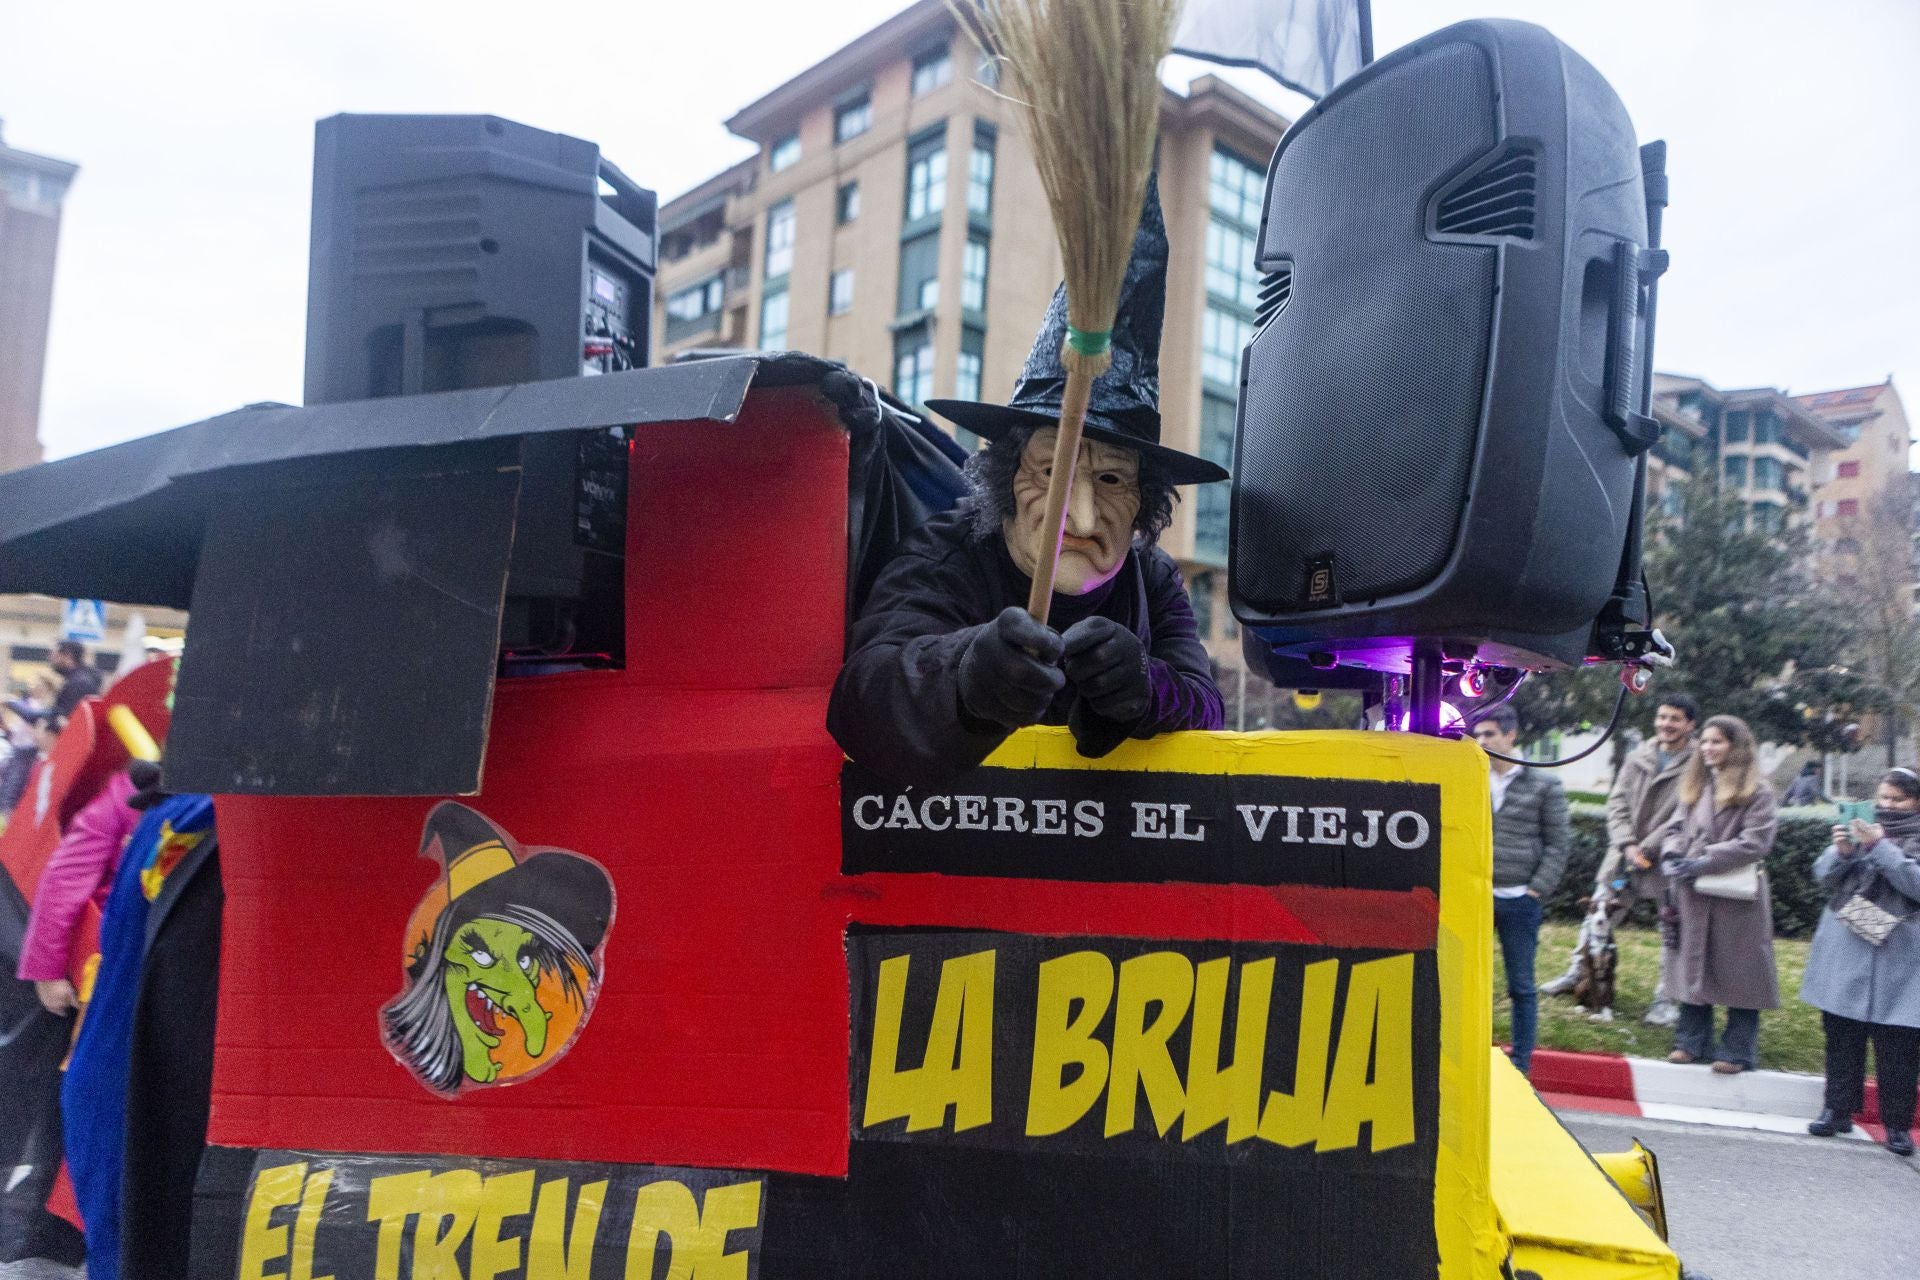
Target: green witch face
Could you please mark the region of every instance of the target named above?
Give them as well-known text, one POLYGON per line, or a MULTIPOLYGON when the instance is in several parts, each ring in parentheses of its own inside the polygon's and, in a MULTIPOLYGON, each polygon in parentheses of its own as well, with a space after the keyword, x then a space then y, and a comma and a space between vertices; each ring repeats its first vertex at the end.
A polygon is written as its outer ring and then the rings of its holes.
POLYGON ((415 914, 438 909, 409 962, 407 988, 381 1011, 382 1032, 389 1049, 429 1088, 448 1095, 470 1086, 504 1083, 530 1075, 563 1054, 589 1013, 600 983, 596 954, 612 924, 612 884, 601 866, 575 854, 550 849, 524 855, 505 833, 470 808, 446 801, 430 814, 422 851, 441 860, 446 873, 415 914), (508 1036, 509 1022, 518 1026, 517 1043, 508 1036))
POLYGON ((537 1059, 544 1053, 549 1016, 535 998, 542 971, 532 933, 510 922, 482 917, 464 927, 445 950, 445 991, 461 1044, 464 1075, 470 1080, 490 1084, 497 1076, 500 1066, 487 1055, 501 1043, 503 1015, 520 1022, 527 1054, 537 1059))

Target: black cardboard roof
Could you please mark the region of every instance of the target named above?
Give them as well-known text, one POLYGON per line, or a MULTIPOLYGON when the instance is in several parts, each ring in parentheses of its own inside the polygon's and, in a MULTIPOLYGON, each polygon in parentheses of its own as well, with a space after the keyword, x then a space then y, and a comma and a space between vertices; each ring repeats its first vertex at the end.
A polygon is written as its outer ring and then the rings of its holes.
POLYGON ((219 493, 246 482, 240 469, 389 449, 418 449, 585 428, 701 420, 733 422, 753 381, 786 384, 816 381, 829 365, 809 358, 739 356, 588 377, 307 407, 252 406, 128 442, 0 476, 0 592, 29 592, 188 608, 207 507, 219 493))

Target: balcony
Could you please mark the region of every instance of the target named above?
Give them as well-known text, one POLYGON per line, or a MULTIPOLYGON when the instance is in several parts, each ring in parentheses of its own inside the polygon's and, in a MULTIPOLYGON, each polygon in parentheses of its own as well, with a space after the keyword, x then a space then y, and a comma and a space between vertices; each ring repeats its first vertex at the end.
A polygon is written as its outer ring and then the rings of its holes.
POLYGON ((720 330, 725 308, 686 319, 669 316, 666 321, 662 340, 664 345, 672 346, 693 339, 717 334, 720 330))

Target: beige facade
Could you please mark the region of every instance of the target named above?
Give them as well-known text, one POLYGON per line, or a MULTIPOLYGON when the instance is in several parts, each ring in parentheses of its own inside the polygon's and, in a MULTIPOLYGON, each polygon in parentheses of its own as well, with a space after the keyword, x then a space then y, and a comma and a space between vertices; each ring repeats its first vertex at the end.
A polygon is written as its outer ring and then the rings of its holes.
MULTIPOLYGON (((914 404, 937 396, 998 401, 1009 396, 1061 271, 1045 197, 1014 107, 981 82, 994 76, 971 33, 956 28, 945 0, 922 0, 733 115, 727 127, 758 146, 758 155, 662 206, 655 359, 662 362, 691 347, 765 347, 803 350, 847 363, 914 404)), ((1163 442, 1229 463, 1238 351, 1250 331, 1258 282, 1252 261, 1266 166, 1287 121, 1215 77, 1203 77, 1184 94, 1164 94, 1159 151, 1161 193, 1171 245, 1161 366, 1163 442)), ((1216 654, 1229 665, 1240 661, 1224 596, 1226 485, 1188 491, 1162 544, 1186 566, 1216 654)))
POLYGON ((9 147, 0 137, 0 472, 31 465, 42 459, 38 423, 55 261, 62 202, 77 170, 77 165, 9 147))
POLYGON ((1891 503, 1903 509, 1907 498, 1911 427, 1891 378, 1881 384, 1797 396, 1796 403, 1826 421, 1845 441, 1843 446, 1826 452, 1814 480, 1813 496, 1816 534, 1822 543, 1837 547, 1859 537, 1865 522, 1892 514, 1879 509, 1891 503))

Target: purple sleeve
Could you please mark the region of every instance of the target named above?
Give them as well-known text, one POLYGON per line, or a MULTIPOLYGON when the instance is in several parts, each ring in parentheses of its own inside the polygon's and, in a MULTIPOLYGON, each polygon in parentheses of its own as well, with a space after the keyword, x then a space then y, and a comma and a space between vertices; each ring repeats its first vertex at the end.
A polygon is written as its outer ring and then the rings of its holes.
POLYGON ((75 815, 42 871, 22 944, 17 977, 27 981, 44 981, 67 977, 73 934, 85 906, 110 884, 123 847, 141 816, 126 803, 136 790, 124 771, 116 773, 98 795, 75 815))

